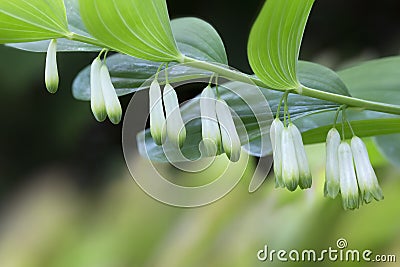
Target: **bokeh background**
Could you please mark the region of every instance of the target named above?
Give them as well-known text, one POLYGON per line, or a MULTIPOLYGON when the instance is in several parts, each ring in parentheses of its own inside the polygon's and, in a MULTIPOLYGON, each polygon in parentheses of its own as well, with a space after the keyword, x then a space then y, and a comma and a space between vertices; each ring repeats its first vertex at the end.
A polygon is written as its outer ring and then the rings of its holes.
MULTIPOLYGON (((351 249, 371 249, 375 253, 400 255, 400 170, 387 162, 371 142, 369 148, 385 194, 385 201, 364 206, 359 211, 347 212, 342 210, 340 200, 329 200, 322 197, 324 162, 324 145, 314 145, 307 148, 314 175, 314 186, 310 191, 293 193, 274 189, 271 178, 255 194, 248 194, 247 188, 256 158, 244 167, 247 171, 241 182, 228 196, 209 206, 193 209, 174 208, 155 201, 140 190, 131 178, 125 165, 121 144, 121 125, 113 126, 109 122, 97 123, 91 114, 89 103, 74 100, 70 89, 74 76, 93 59, 94 54, 58 54, 61 82, 59 93, 49 95, 44 88, 44 55, 24 52, 0 46, 0 108, 1 120, 0 145, 0 267, 89 267, 160 266, 167 267, 190 266, 282 266, 280 262, 264 263, 257 261, 256 253, 266 245, 275 249, 324 249, 335 245, 338 238, 346 238, 351 249)), ((337 1, 316 1, 306 32, 301 53, 302 59, 318 62, 337 70, 361 60, 400 54, 400 1, 376 0, 337 1)), ((243 71, 250 72, 246 56, 247 35, 264 1, 214 0, 192 1, 172 0, 168 2, 171 17, 197 16, 211 23, 220 33, 225 43, 231 65, 243 71)), ((369 263, 370 266, 397 266, 396 263, 369 263)), ((357 263, 336 263, 340 266, 365 266, 357 263)), ((125 107, 130 100, 128 96, 121 99, 125 107)), ((213 176, 212 172, 205 172, 204 177, 213 176)), ((176 172, 177 180, 185 174, 176 172)))

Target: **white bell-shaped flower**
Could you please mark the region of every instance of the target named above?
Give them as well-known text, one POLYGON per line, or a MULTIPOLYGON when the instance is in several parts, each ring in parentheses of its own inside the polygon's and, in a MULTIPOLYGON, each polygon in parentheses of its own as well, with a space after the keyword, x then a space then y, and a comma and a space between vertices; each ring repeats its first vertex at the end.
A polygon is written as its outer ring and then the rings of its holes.
POLYGON ((92 62, 91 67, 90 79, 91 95, 91 109, 97 121, 101 122, 105 120, 107 116, 106 106, 105 104, 102 87, 101 85, 100 72, 102 64, 102 60, 98 57, 92 62))
POLYGON ((342 203, 345 210, 349 209, 353 210, 359 207, 359 196, 357 180, 353 162, 353 156, 350 145, 345 142, 341 142, 338 149, 339 170, 340 182, 340 188, 342 199, 342 203))
POLYGON ((149 99, 150 105, 149 103, 150 125, 150 131, 153 139, 157 145, 162 145, 166 138, 166 121, 162 101, 161 89, 159 84, 156 79, 150 84, 149 95, 149 99))
POLYGON ((232 162, 236 162, 240 159, 241 147, 241 142, 236 129, 231 112, 228 106, 224 100, 218 99, 216 102, 216 112, 221 131, 222 143, 224 150, 227 156, 232 162))
POLYGON ((110 120, 113 124, 117 124, 121 121, 122 113, 122 109, 117 95, 114 87, 111 81, 111 78, 107 67, 104 63, 100 69, 100 74, 101 86, 103 94, 106 107, 107 114, 110 120))
POLYGON ((366 147, 363 141, 358 137, 354 136, 351 141, 351 148, 353 155, 355 165, 356 169, 358 183, 360 190, 362 200, 366 203, 371 202, 374 198, 378 201, 384 199, 382 190, 379 185, 375 172, 371 164, 366 147))
POLYGON ((217 117, 216 110, 216 98, 214 93, 211 87, 207 86, 203 91, 200 98, 200 106, 202 129, 202 144, 203 148, 202 151, 205 156, 215 156, 217 153, 221 145, 221 135, 217 117))
POLYGON ((52 39, 49 44, 46 57, 45 74, 45 82, 47 90, 51 93, 55 93, 58 89, 59 82, 59 78, 58 71, 56 55, 57 55, 57 41, 56 39, 52 39))
POLYGON ((299 174, 299 187, 302 189, 306 189, 311 187, 312 185, 312 175, 309 166, 307 157, 302 139, 301 133, 298 129, 294 124, 290 123, 288 127, 288 129, 290 132, 292 136, 298 166, 299 174))
POLYGON ((285 185, 290 191, 294 191, 297 187, 299 183, 299 170, 293 138, 290 130, 286 126, 282 132, 281 146, 282 152, 282 178, 285 185))
POLYGON ((166 114, 167 135, 169 140, 176 146, 182 147, 185 141, 186 137, 186 131, 184 123, 181 114, 178 100, 177 95, 174 89, 170 84, 166 84, 164 90, 163 94, 163 98, 166 114))
POLYGON ((273 151, 274 170, 275 180, 275 186, 276 188, 280 187, 284 189, 285 185, 282 178, 282 144, 282 134, 284 127, 283 123, 281 122, 279 118, 276 118, 272 123, 270 129, 270 133, 271 143, 273 151))
POLYGON ((340 186, 339 172, 339 168, 338 149, 341 142, 340 135, 336 128, 332 128, 328 133, 326 141, 326 163, 325 176, 324 195, 335 199, 339 192, 340 186))

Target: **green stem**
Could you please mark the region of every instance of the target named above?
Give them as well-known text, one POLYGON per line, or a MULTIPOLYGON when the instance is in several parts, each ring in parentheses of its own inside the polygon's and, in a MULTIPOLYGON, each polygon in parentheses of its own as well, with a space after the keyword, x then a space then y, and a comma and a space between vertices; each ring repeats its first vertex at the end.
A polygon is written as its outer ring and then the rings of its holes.
MULTIPOLYGON (((400 106, 366 100, 318 90, 305 87, 301 87, 291 92, 301 95, 328 101, 351 107, 357 107, 370 110, 392 114, 400 115, 400 106)), ((216 73, 220 76, 230 80, 242 82, 250 84, 254 84, 262 88, 266 88, 277 91, 288 91, 283 89, 270 88, 263 82, 256 77, 245 74, 241 72, 229 69, 224 66, 198 60, 188 57, 184 57, 181 63, 185 63, 196 68, 210 71, 216 73)))
POLYGON ((333 125, 333 128, 336 128, 336 126, 339 114, 341 110, 345 107, 347 106, 345 105, 343 105, 339 107, 336 112, 333 125))
POLYGON ((86 36, 71 32, 69 34, 65 35, 65 39, 66 37, 67 39, 81 42, 89 44, 103 48, 105 48, 108 50, 113 50, 113 49, 101 43, 97 40, 86 36))
MULTIPOLYGON (((276 115, 276 119, 279 119, 280 117, 280 112, 282 104, 286 97, 286 95, 290 92, 285 92, 281 98, 277 109, 276 115)), ((285 115, 285 110, 284 112, 284 117, 285 115)))
MULTIPOLYGON (((336 103, 349 106, 350 107, 357 107, 374 111, 400 115, 400 106, 365 100, 348 96, 341 95, 309 88, 305 87, 301 87, 293 91, 293 93, 336 103)), ((266 84, 256 77, 237 71, 229 69, 224 66, 211 63, 184 56, 180 62, 181 63, 185 63, 199 69, 207 70, 215 73, 222 77, 226 78, 230 80, 242 82, 250 84, 254 84, 262 88, 266 88, 277 91, 288 91, 284 89, 269 88, 266 84)), ((68 39, 82 42, 105 48, 112 50, 112 49, 95 39, 74 33, 71 32, 65 36, 68 39)))

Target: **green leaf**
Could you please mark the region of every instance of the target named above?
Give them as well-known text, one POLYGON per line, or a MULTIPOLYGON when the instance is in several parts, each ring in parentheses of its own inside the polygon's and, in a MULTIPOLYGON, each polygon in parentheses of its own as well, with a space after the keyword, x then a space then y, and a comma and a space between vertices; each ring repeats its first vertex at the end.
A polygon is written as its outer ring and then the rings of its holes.
MULTIPOLYGON (((92 45, 80 42, 70 40, 61 38, 57 42, 57 51, 60 52, 98 52, 102 50, 102 48, 92 45)), ((28 42, 20 43, 6 44, 8 46, 22 50, 26 51, 35 52, 46 52, 49 44, 51 40, 42 40, 44 41, 28 42)))
POLYGON ((382 153, 388 160, 391 163, 396 166, 400 168, 400 134, 391 134, 393 135, 377 136, 374 139, 374 140, 378 147, 378 148, 382 153))
MULTIPOLYGON (((148 79, 155 75, 161 63, 143 60, 120 54, 116 54, 107 58, 106 64, 108 66, 114 87, 118 96, 126 95, 140 90, 147 89, 151 84, 144 84, 148 79)), ((170 64, 170 67, 173 67, 174 71, 170 73, 168 78, 171 83, 188 80, 210 77, 213 73, 203 70, 197 69, 183 65, 179 65, 179 67, 174 66, 174 64, 170 64)), ((77 99, 85 101, 90 101, 90 66, 88 66, 78 74, 74 81, 72 86, 73 96, 77 99)), ((163 85, 163 73, 160 73, 159 81, 163 85)))
POLYGON ((250 64, 255 74, 269 87, 279 89, 294 89, 300 86, 297 75, 297 65, 301 43, 306 23, 313 4, 315 0, 267 0, 251 31, 248 44, 248 56, 250 64))
POLYGON ((298 74, 298 77, 301 82, 301 84, 307 87, 316 89, 328 92, 347 96, 351 96, 348 89, 346 85, 338 75, 337 73, 330 69, 321 65, 315 63, 304 61, 299 61, 298 66, 301 70, 298 74))
POLYGON ((11 0, 0 0, 0 43, 25 42, 42 40, 63 37, 70 34, 69 32, 64 3, 62 0, 54 0, 50 1, 44 0, 11 0))
MULTIPOLYGON (((353 67, 340 71, 339 74, 351 90, 353 95, 364 99, 378 101, 391 104, 400 104, 400 57, 397 56, 374 60, 365 62, 353 67)), ((397 166, 400 166, 400 135, 396 134, 389 135, 377 136, 374 139, 380 150, 387 158, 392 163, 397 166)), ((387 125, 377 125, 375 121, 370 123, 369 128, 378 129, 383 133, 391 133, 394 127, 400 128, 399 119, 397 117, 392 119, 394 124, 390 127, 387 125)))
POLYGON ((171 23, 173 33, 180 50, 184 55, 204 61, 221 63, 222 64, 228 64, 228 60, 223 42, 215 29, 208 23, 200 19, 192 17, 185 17, 172 20, 171 23))
MULTIPOLYGON (((224 46, 221 39, 216 31, 208 23, 196 18, 181 18, 172 20, 172 30, 180 50, 183 54, 201 60, 224 64, 228 62, 224 46), (193 36, 192 29, 196 29, 197 36, 193 36)), ((156 62, 142 60, 125 55, 114 55, 107 58, 107 62, 114 85, 119 96, 135 92, 144 82, 155 74, 160 64, 156 62)), ((76 78, 73 85, 73 94, 75 98, 86 101, 90 100, 90 66, 81 71, 76 78)), ((175 71, 171 73, 169 79, 173 82, 196 78, 201 78, 211 74, 207 71, 182 66, 179 70, 175 67, 175 71)), ((45 51, 48 47, 44 47, 45 51)), ((145 86, 140 89, 145 89, 145 86)))
POLYGON ((338 74, 350 90, 353 96, 356 97, 368 100, 392 104, 400 104, 400 57, 391 57, 368 61, 347 69, 338 72, 338 74))
POLYGON ((165 0, 136 0, 114 1, 92 0, 80 0, 80 11, 82 19, 89 32, 93 36, 101 42, 113 50, 139 58, 161 62, 180 61, 182 56, 178 49, 171 29, 166 2, 165 0))
MULTIPOLYGON (((64 0, 68 22, 68 27, 72 33, 77 34, 93 39, 88 32, 80 16, 79 7, 79 0, 64 0)), ((57 51, 62 52, 95 52, 103 50, 101 47, 88 44, 63 38, 59 38, 57 44, 57 51)), ((22 50, 34 52, 46 52, 50 41, 48 40, 41 41, 19 43, 15 43, 7 44, 7 46, 13 47, 22 50)))

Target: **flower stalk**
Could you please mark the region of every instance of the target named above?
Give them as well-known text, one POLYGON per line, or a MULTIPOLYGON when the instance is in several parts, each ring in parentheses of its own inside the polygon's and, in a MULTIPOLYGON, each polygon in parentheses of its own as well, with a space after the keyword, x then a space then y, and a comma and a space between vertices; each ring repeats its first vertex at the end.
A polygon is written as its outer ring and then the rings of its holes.
POLYGON ((153 139, 157 145, 161 145, 165 142, 166 136, 166 121, 162 101, 161 88, 156 78, 150 85, 149 94, 149 102, 150 102, 149 106, 150 110, 149 109, 150 119, 150 131, 153 139))
POLYGON ((240 159, 241 149, 241 142, 236 129, 230 109, 226 102, 219 98, 216 102, 216 113, 218 120, 220 128, 222 140, 222 145, 225 152, 227 156, 232 162, 236 162, 240 159))
POLYGON ((202 151, 204 155, 209 157, 216 156, 221 146, 221 135, 216 110, 216 98, 214 92, 209 84, 202 92, 200 98, 200 106, 202 129, 202 144, 203 148, 202 151))
POLYGON ((166 126, 167 136, 170 142, 176 146, 182 147, 186 139, 186 130, 185 125, 182 118, 179 106, 178 98, 175 90, 168 82, 164 88, 163 95, 163 99, 165 108, 166 116, 166 126))

